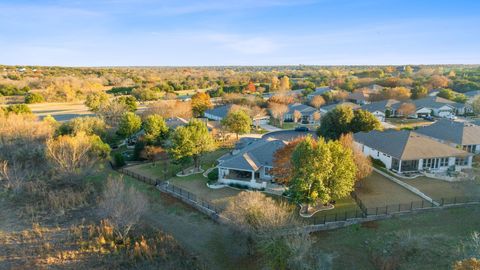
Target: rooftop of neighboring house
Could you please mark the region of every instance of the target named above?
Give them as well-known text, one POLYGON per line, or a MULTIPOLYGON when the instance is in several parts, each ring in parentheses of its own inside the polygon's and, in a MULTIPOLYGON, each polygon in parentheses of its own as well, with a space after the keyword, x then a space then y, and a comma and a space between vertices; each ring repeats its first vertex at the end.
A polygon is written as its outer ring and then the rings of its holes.
POLYGON ((357 92, 350 93, 347 98, 348 100, 363 101, 367 101, 369 98, 370 94, 368 92, 364 91, 355 91, 357 92))
POLYGON ((440 97, 436 96, 427 96, 427 97, 411 101, 416 105, 417 109, 424 108, 440 108, 446 105, 456 108, 462 108, 466 105, 459 103, 440 97))
POLYGON ((417 133, 413 131, 403 130, 388 130, 382 131, 361 132, 354 134, 354 140, 357 142, 379 151, 400 160, 415 160, 429 158, 434 158, 458 156, 464 157, 470 155, 467 152, 437 141, 426 136, 417 133))
POLYGON ((441 140, 451 142, 460 145, 467 145, 480 144, 480 126, 475 125, 471 123, 462 122, 458 122, 446 119, 441 119, 431 125, 419 128, 415 131, 424 135, 441 140))
POLYGON ((362 109, 373 113, 377 111, 384 112, 388 109, 392 108, 393 105, 400 103, 400 101, 393 99, 387 99, 389 100, 385 100, 373 102, 369 104, 364 105, 360 108, 362 109))
POLYGON ((471 91, 464 93, 465 96, 469 98, 474 98, 476 96, 480 95, 480 90, 474 90, 476 91, 471 91))
POLYGON ((304 104, 298 103, 292 103, 294 104, 289 104, 288 107, 289 110, 288 113, 293 115, 294 111, 298 111, 303 115, 310 115, 316 112, 318 110, 313 107, 304 104))
POLYGON ((165 120, 166 124, 169 128, 174 129, 180 126, 184 126, 184 125, 188 124, 188 120, 187 120, 183 118, 177 117, 173 117, 175 118, 169 118, 165 120))
POLYGON ((308 95, 310 96, 314 96, 321 95, 332 90, 331 89, 330 87, 319 87, 317 88, 313 91, 313 92, 308 95))
POLYGON ((224 105, 213 108, 205 111, 205 114, 208 114, 222 118, 224 118, 228 113, 233 105, 231 104, 227 104, 229 105, 224 105))
POLYGON ((319 109, 323 112, 328 112, 338 106, 342 105, 350 107, 355 110, 361 108, 361 106, 357 104, 350 102, 341 102, 339 103, 332 104, 325 106, 323 106, 319 109))

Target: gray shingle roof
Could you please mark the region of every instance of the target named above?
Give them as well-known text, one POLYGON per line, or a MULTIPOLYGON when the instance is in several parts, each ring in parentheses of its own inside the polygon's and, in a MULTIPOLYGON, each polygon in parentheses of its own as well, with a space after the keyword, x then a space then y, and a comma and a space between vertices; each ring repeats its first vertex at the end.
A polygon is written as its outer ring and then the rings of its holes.
POLYGON ((394 130, 387 130, 383 132, 380 131, 362 132, 354 134, 355 141, 401 160, 414 160, 426 158, 434 158, 456 156, 468 156, 469 154, 464 151, 432 139, 414 132, 405 130, 398 131, 394 130))
POLYGON ((480 90, 476 90, 474 91, 470 91, 463 94, 469 98, 472 98, 478 95, 480 95, 480 90))
POLYGON ((229 154, 225 155, 218 160, 220 164, 219 166, 233 169, 244 170, 251 170, 256 171, 260 168, 264 166, 272 167, 273 165, 274 154, 277 150, 286 145, 285 141, 277 140, 273 140, 263 139, 252 143, 244 148, 238 152, 234 154, 229 154))
POLYGON ((330 87, 319 87, 314 90, 314 92, 310 93, 309 96, 314 96, 321 95, 332 90, 331 89, 330 87))
POLYGON ((298 111, 303 115, 311 115, 317 111, 315 108, 310 106, 299 103, 289 104, 288 107, 289 110, 288 113, 293 115, 294 111, 298 111))
POLYGON ((228 113, 233 105, 231 104, 227 104, 229 105, 225 105, 213 108, 213 109, 206 110, 205 113, 206 113, 219 117, 224 118, 228 113))
POLYGON ((389 99, 387 100, 379 101, 368 104, 362 106, 361 109, 371 112, 379 111, 384 112, 395 104, 399 103, 399 101, 393 99, 389 99))
POLYGON ((451 142, 460 145, 465 145, 480 144, 480 126, 477 126, 470 123, 457 122, 446 119, 440 119, 435 123, 429 126, 421 127, 415 131, 419 133, 427 136, 441 140, 451 142))
POLYGON ((440 108, 446 105, 448 105, 455 108, 462 108, 466 105, 459 103, 455 102, 447 99, 435 96, 429 96, 424 98, 411 101, 415 104, 417 109, 424 108, 440 108))

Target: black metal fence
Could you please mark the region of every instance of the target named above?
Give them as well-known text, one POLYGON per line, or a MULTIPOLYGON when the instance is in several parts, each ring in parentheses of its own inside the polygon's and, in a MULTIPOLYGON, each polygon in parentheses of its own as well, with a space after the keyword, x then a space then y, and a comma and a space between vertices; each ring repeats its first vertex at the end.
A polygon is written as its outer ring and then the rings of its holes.
POLYGON ((161 180, 145 176, 134 172, 124 168, 121 168, 117 170, 121 173, 131 177, 136 178, 136 179, 151 185, 156 185, 161 182, 161 180))
POLYGON ((185 199, 187 203, 194 203, 197 205, 207 209, 213 212, 218 214, 221 210, 219 208, 209 201, 198 196, 197 195, 190 192, 172 184, 168 182, 162 182, 157 185, 158 188, 166 192, 174 194, 180 197, 185 201, 185 199))
POLYGON ((459 197, 443 198, 435 204, 436 203, 424 200, 420 201, 412 201, 409 203, 392 204, 379 207, 366 207, 357 194, 353 192, 352 197, 356 202, 359 208, 359 209, 352 211, 347 211, 331 213, 326 213, 324 214, 318 213, 311 218, 312 225, 319 225, 331 222, 347 221, 355 219, 374 217, 380 217, 400 213, 405 213, 442 207, 479 203, 480 205, 480 197, 459 197))

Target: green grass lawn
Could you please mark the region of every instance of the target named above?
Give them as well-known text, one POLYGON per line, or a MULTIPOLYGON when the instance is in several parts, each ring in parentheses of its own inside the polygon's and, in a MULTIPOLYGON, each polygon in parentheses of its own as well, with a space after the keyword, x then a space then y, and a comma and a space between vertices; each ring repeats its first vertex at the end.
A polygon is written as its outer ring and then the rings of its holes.
POLYGON ((400 204, 407 204, 413 201, 417 202, 422 201, 422 198, 410 191, 393 182, 381 175, 375 172, 373 172, 370 176, 363 180, 362 179, 361 187, 356 189, 356 192, 359 198, 360 198, 367 208, 383 207, 389 205, 400 204))
POLYGON ((325 259, 326 265, 330 264, 334 269, 451 269, 452 264, 460 257, 459 251, 462 241, 466 241, 473 231, 480 231, 480 218, 472 218, 480 216, 480 206, 465 208, 457 208, 401 217, 382 221, 368 223, 361 225, 355 225, 337 230, 315 233, 316 242, 313 248, 316 254, 321 254, 325 259), (380 268, 380 262, 388 262, 396 266, 391 268, 380 268))
POLYGON ((439 201, 443 198, 448 198, 468 196, 480 196, 480 183, 473 181, 451 182, 433 179, 426 177, 418 177, 414 179, 401 180, 417 188, 421 191, 435 200, 439 201))

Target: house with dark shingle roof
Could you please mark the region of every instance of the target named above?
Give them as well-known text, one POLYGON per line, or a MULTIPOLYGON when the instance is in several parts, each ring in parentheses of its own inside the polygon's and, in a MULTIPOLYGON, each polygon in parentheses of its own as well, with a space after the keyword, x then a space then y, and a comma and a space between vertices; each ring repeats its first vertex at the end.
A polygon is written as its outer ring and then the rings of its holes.
POLYGON ((301 117, 300 121, 303 123, 310 124, 315 123, 314 114, 319 111, 313 107, 303 104, 299 103, 295 103, 293 104, 289 104, 288 107, 288 111, 284 116, 284 120, 287 121, 295 121, 294 116, 295 111, 297 111, 301 113, 301 117))
POLYGON ((361 108, 361 106, 357 104, 350 102, 339 102, 341 103, 336 103, 325 106, 320 107, 320 110, 321 114, 325 114, 332 110, 338 106, 346 106, 350 107, 354 110, 361 108))
POLYGON ((416 107, 416 112, 417 116, 425 116, 429 115, 434 116, 445 118, 455 115, 462 115, 471 111, 470 107, 464 104, 455 102, 447 99, 435 96, 427 96, 427 97, 411 101, 416 107))
POLYGON ((471 123, 461 122, 457 122, 446 119, 442 119, 429 126, 422 127, 417 129, 416 132, 432 138, 437 140, 443 143, 447 143, 453 146, 458 147, 468 152, 477 154, 480 153, 480 126, 475 125, 471 123))
POLYGON ((382 132, 380 131, 362 132, 354 134, 355 143, 361 148, 364 154, 378 160, 382 161, 388 169, 398 173, 427 171, 438 172, 444 172, 448 170, 454 170, 459 171, 465 168, 471 168, 472 164, 472 154, 457 148, 412 131, 402 130, 387 130, 382 132))
POLYGON ((315 91, 307 95, 307 100, 309 100, 313 99, 313 97, 325 94, 326 93, 331 91, 332 89, 329 87, 320 87, 313 90, 315 91))
POLYGON ((476 90, 474 91, 470 91, 463 94, 467 97, 467 103, 470 103, 470 105, 477 96, 480 96, 480 90, 476 90))
MULTIPOLYGON (((223 120, 230 111, 236 105, 232 104, 227 104, 229 105, 224 105, 216 107, 212 109, 206 110, 204 113, 204 117, 209 119, 210 120, 219 121, 223 120)), ((264 115, 252 118, 252 120, 256 125, 263 124, 268 124, 270 117, 267 115, 264 115)))
POLYGON ((379 121, 384 122, 387 115, 387 111, 391 112, 394 105, 399 103, 399 101, 393 99, 389 99, 387 100, 379 101, 370 103, 365 105, 360 108, 363 110, 365 110, 373 114, 379 121))

